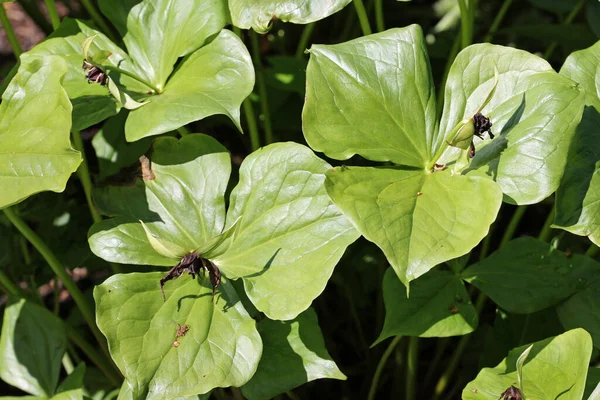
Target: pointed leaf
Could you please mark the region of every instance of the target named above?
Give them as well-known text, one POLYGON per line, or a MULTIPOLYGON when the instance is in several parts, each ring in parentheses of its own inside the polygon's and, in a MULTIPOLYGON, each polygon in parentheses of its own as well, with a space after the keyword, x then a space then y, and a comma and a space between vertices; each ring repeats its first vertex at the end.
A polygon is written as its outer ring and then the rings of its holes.
POLYGON ((212 288, 207 276, 199 282, 186 274, 164 286, 168 301, 163 302, 158 285, 163 273, 115 274, 94 290, 98 326, 108 340, 111 356, 127 380, 135 398, 158 399, 179 397, 205 393, 216 387, 241 386, 249 380, 256 370, 262 349, 262 343, 254 322, 246 312, 229 282, 224 280, 219 287, 217 294, 212 301, 212 288), (186 333, 177 338, 178 324, 189 326, 186 333))
POLYGON ((254 70, 249 53, 239 38, 232 31, 223 30, 211 43, 198 50, 185 59, 170 79, 162 94, 150 97, 148 104, 131 112, 125 126, 127 140, 132 141, 170 131, 191 122, 216 114, 223 114, 229 117, 240 130, 240 104, 251 92, 254 85, 254 70))
POLYGON ((202 46, 209 37, 217 33, 226 25, 228 14, 226 0, 147 0, 141 1, 103 0, 99 2, 102 11, 119 29, 123 36, 123 40, 130 54, 146 79, 160 89, 164 88, 178 58, 186 56, 202 46))
MULTIPOLYGON (((152 234, 165 243, 169 242, 188 251, 196 250, 222 232, 225 216, 225 207, 224 194, 231 169, 228 151, 211 137, 200 134, 193 134, 178 140, 168 137, 155 140, 150 167, 155 179, 144 180, 145 191, 135 190, 130 192, 135 198, 115 199, 120 203, 127 200, 130 207, 127 216, 103 221, 94 225, 89 232, 90 247, 95 254, 108 261, 135 264, 174 265, 173 259, 157 253, 148 240, 139 220, 143 220, 152 234)), ((125 206, 118 205, 115 209, 126 210, 125 206)))
POLYGON ((58 56, 32 57, 23 54, 20 69, 2 96, 2 102, 0 106, 0 209, 16 203, 36 193, 47 190, 58 192, 63 191, 70 176, 77 168, 81 162, 81 155, 72 148, 70 143, 71 113, 72 108, 67 95, 61 84, 61 80, 67 70, 66 65, 58 56))
POLYGON ((424 274, 436 265, 467 253, 485 237, 498 212, 502 199, 501 191, 496 183, 483 177, 452 175, 447 171, 428 173, 422 170, 408 170, 393 168, 340 167, 332 169, 327 175, 326 188, 334 203, 348 216, 363 235, 382 249, 401 281, 407 286, 409 282, 424 274))
POLYGON ((52 397, 52 400, 83 400, 83 390, 84 392, 83 383, 84 376, 86 369, 85 364, 81 363, 71 372, 59 386, 57 390, 56 395, 52 397))
POLYGON ((250 400, 268 400, 283 392, 289 391, 305 383, 318 379, 327 378, 345 380, 345 375, 340 372, 337 366, 328 353, 318 323, 317 316, 313 309, 309 308, 293 320, 284 322, 265 319, 258 324, 258 329, 264 342, 263 353, 256 372, 251 380, 242 387, 243 394, 250 400))
POLYGON ((315 45, 310 50, 311 55, 307 70, 307 82, 306 101, 303 113, 303 127, 306 140, 313 149, 322 152, 335 159, 347 159, 356 154, 375 161, 391 161, 397 164, 423 167, 431 157, 436 126, 436 111, 434 90, 428 56, 421 28, 415 25, 400 29, 393 29, 340 44, 331 46, 315 45))
POLYGON ((384 326, 380 335, 374 344, 380 343, 388 337, 397 336, 443 337, 463 335, 471 332, 478 326, 478 315, 460 278, 447 271, 432 270, 412 283, 410 289, 410 297, 407 298, 406 289, 401 283, 392 269, 388 269, 384 275, 383 286, 383 293, 386 312, 384 326))
POLYGON ((313 0, 309 1, 295 0, 278 1, 274 0, 229 0, 229 9, 230 9, 234 26, 244 29, 249 29, 251 28, 260 33, 265 33, 269 31, 274 20, 280 20, 284 22, 289 22, 297 24, 306 24, 318 21, 337 12, 346 6, 352 0, 313 0))
POLYGON ((57 385, 61 366, 61 360, 67 344, 67 338, 62 321, 44 308, 21 299, 9 298, 9 304, 5 309, 0 340, 0 378, 11 385, 31 394, 44 397, 51 397, 57 385))
MULTIPOLYGON (((583 329, 576 329, 555 337, 550 338, 534 343, 526 362, 523 367, 523 381, 524 393, 527 399, 549 399, 582 400, 588 366, 592 349, 591 338, 583 329)), ((477 375, 476 379, 469 383, 462 392, 462 400, 497 400, 506 389, 517 382, 516 360, 529 345, 525 345, 511 351, 506 359, 494 368, 485 368, 477 375)))
POLYGON ((228 278, 242 277, 249 298, 257 308, 272 319, 292 319, 308 308, 312 301, 322 292, 336 265, 348 245, 358 238, 358 233, 330 200, 323 185, 329 165, 319 158, 307 147, 292 142, 272 144, 256 151, 246 158, 241 166, 239 183, 233 191, 227 217, 227 227, 237 220, 237 227, 230 247, 212 260, 228 278))
POLYGON ((533 345, 530 345, 530 346, 526 348, 518 358, 516 362, 516 366, 518 383, 520 389, 524 391, 523 382, 523 367, 531 350, 533 347, 533 345))

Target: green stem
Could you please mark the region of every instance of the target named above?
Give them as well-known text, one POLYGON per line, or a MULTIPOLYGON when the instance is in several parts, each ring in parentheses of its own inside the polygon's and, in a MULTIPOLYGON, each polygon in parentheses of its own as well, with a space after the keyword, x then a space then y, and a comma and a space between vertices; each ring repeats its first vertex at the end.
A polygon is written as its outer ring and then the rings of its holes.
POLYGON ((446 349, 450 343, 450 338, 440 338, 437 342, 436 351, 435 355, 432 361, 428 365, 427 369, 428 369, 426 376, 423 382, 424 382, 423 386, 428 387, 431 380, 436 370, 438 365, 444 354, 446 349))
POLYGON ((472 41, 472 37, 470 32, 471 30, 471 19, 469 9, 466 3, 466 0, 458 0, 460 10, 461 20, 461 48, 465 48, 470 45, 472 41))
POLYGON ((44 2, 48 11, 50 18, 53 30, 56 30, 60 25, 60 18, 54 0, 44 0, 44 2))
POLYGON ((180 126, 182 127, 177 128, 177 131, 180 135, 182 137, 186 136, 190 134, 189 130, 184 126, 180 126))
POLYGON ((4 213, 10 221, 20 232, 40 253, 52 269, 55 274, 63 283, 71 295, 75 303, 79 309, 97 341, 105 353, 108 355, 108 348, 105 340, 95 323, 93 307, 89 304, 81 291, 53 253, 43 240, 17 215, 11 207, 3 209, 4 213))
POLYGON ((527 209, 527 206, 518 206, 513 215, 505 231, 500 243, 499 248, 503 248, 513 237, 520 222, 524 214, 527 209))
POLYGON ((63 353, 62 362, 63 367, 68 375, 70 375, 74 369, 73 363, 71 359, 71 358, 67 352, 63 353))
POLYGON ((553 230, 551 226, 553 223, 555 218, 556 212, 555 208, 553 205, 551 212, 549 213, 547 218, 542 228, 538 237, 541 240, 547 242, 550 240, 552 234, 552 230, 553 230))
POLYGON ((589 257, 594 258, 597 256, 600 251, 600 247, 594 244, 592 244, 588 249, 585 254, 585 255, 589 257))
POLYGON ((457 35, 454 42, 447 60, 444 70, 443 75, 440 86, 438 91, 437 102, 438 117, 440 117, 443 109, 445 89, 446 83, 448 77, 449 71, 457 55, 460 50, 461 39, 460 35, 457 35))
POLYGON ((374 400, 378 386, 379 380, 380 378, 386 363, 395 348, 399 343, 402 337, 403 336, 396 336, 390 343, 384 352, 382 356, 377 365, 375 373, 372 380, 368 395, 368 400, 374 400))
POLYGON ((410 337, 409 341, 407 357, 406 382, 406 391, 405 400, 414 400, 416 392, 417 372, 418 355, 419 339, 418 337, 410 337))
POLYGON ((107 36, 114 42, 118 42, 118 38, 115 36, 110 28, 106 23, 94 5, 90 0, 81 0, 81 3, 84 7, 94 22, 103 33, 107 36))
POLYGON ((43 32, 47 35, 53 32, 52 26, 49 24, 37 3, 32 0, 21 0, 17 2, 23 8, 26 13, 43 32))
POLYGON ((296 59, 302 59, 306 50, 313 31, 316 23, 310 23, 304 27, 295 55, 296 59))
POLYGON ((372 34, 372 32, 367 14, 362 0, 354 0, 353 2, 355 7, 356 13, 358 17, 362 31, 364 36, 372 34))
POLYGON ((502 5, 490 27, 490 28, 483 40, 483 42, 491 42, 493 38, 505 16, 509 8, 512 4, 513 0, 505 0, 502 5))
POLYGON ((261 59, 259 42, 257 33, 252 30, 250 32, 253 64, 254 64, 256 71, 256 78, 259 92, 261 109, 262 115, 264 119, 263 121, 265 133, 265 144, 269 144, 273 143, 273 135, 269 107, 268 102, 266 85, 262 63, 261 59))
POLYGON ((0 271, 0 283, 6 292, 8 294, 12 294, 10 295, 22 297, 23 293, 22 294, 22 289, 20 288, 10 280, 6 274, 2 271, 0 271))
POLYGON ((375 0, 375 10, 376 28, 378 32, 381 32, 385 30, 384 18, 383 9, 383 0, 375 0))
MULTIPOLYGON (((586 0, 581 0, 573 9, 566 18, 563 23, 564 25, 568 25, 573 21, 576 16, 581 10, 585 4, 586 0)), ((553 53, 557 46, 557 42, 552 42, 549 46, 544 54, 544 59, 549 59, 553 53)))
POLYGON ((14 55, 18 60, 21 54, 22 54, 22 50, 17 38, 4 7, 4 3, 0 3, 0 22, 3 27, 10 45, 11 45, 14 55))

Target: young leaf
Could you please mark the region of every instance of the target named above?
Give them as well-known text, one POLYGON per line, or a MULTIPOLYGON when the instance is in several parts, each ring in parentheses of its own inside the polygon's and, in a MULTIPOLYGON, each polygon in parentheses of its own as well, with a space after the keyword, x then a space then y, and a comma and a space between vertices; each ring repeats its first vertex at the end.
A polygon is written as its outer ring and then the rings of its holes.
POLYGON ((372 161, 391 161, 397 164, 424 167, 431 157, 436 126, 435 94, 426 47, 421 28, 415 24, 405 28, 390 30, 336 45, 314 45, 310 51, 311 55, 307 70, 306 100, 303 112, 303 129, 306 140, 314 150, 323 152, 330 157, 343 160, 358 154, 372 161))
POLYGON ((157 286, 163 273, 139 273, 114 275, 94 289, 98 326, 108 340, 111 356, 127 380, 135 398, 159 399, 205 393, 216 387, 241 386, 249 380, 256 370, 262 349, 262 343, 254 322, 246 312, 229 282, 224 280, 219 287, 217 296, 212 300, 212 288, 207 276, 199 281, 190 278, 173 280, 165 289, 168 300, 164 303, 157 286), (183 334, 178 333, 178 324, 188 326, 188 330, 183 334))
MULTIPOLYGON (((588 333, 581 329, 575 329, 558 336, 550 338, 534 343, 523 367, 523 385, 526 398, 531 399, 548 399, 581 400, 583 394, 588 366, 592 349, 591 339, 588 333)), ((501 394, 509 387, 517 382, 516 359, 530 346, 526 345, 511 351, 508 355, 500 364, 493 368, 485 368, 480 371, 476 378, 466 386, 462 393, 462 400, 498 400, 501 394)))
POLYGON ((363 235, 382 249, 401 281, 406 285, 440 263, 466 254, 482 240, 488 232, 490 225, 495 219, 502 201, 502 194, 497 184, 483 177, 452 175, 447 171, 428 173, 423 170, 409 170, 394 168, 366 168, 342 167, 331 170, 327 175, 326 188, 333 202, 348 216, 363 235))
POLYGON ((478 326, 478 315, 472 303, 461 279, 452 273, 445 271, 433 270, 422 276, 411 284, 410 297, 407 298, 405 289, 392 269, 388 269, 384 275, 383 284, 383 293, 386 310, 384 326, 380 335, 374 344, 378 344, 387 338, 393 336, 443 337, 463 335, 471 332, 478 326))
POLYGON ((5 310, 0 339, 0 378, 11 385, 31 394, 48 398, 54 394, 58 381, 62 357, 67 345, 67 338, 62 321, 46 309, 22 299, 9 298, 9 303, 5 310))
POLYGON ((244 29, 249 29, 251 28, 260 33, 265 33, 269 31, 274 20, 279 20, 296 24, 306 24, 318 21, 337 12, 346 6, 351 0, 318 0, 314 1, 292 0, 281 1, 271 0, 229 0, 229 6, 234 26, 244 29))
POLYGON ((57 56, 37 57, 22 55, 19 71, 2 96, 2 102, 0 106, 0 209, 16 203, 38 192, 49 190, 57 192, 63 191, 70 176, 77 168, 81 162, 81 155, 71 147, 70 138, 72 105, 60 81, 67 71, 66 64, 57 56))
POLYGON ((531 345, 525 349, 518 358, 516 362, 516 368, 518 383, 518 387, 522 390, 520 391, 524 391, 523 384, 523 367, 531 350, 533 347, 533 345, 531 345))
POLYGON ((265 319, 258 323, 258 329, 264 342, 263 353, 256 372, 250 381, 242 387, 243 394, 250 400, 268 400, 283 392, 289 391, 305 383, 318 379, 327 378, 345 380, 346 376, 340 372, 337 366, 328 353, 318 323, 317 316, 313 309, 309 308, 293 320, 284 322, 265 319))

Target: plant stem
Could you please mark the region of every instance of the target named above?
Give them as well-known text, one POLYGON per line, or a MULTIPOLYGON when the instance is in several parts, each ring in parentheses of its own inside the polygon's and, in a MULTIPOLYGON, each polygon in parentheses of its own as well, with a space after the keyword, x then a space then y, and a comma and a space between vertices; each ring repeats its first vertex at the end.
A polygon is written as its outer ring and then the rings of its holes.
POLYGON ((585 254, 585 255, 589 257, 594 258, 597 256, 600 251, 600 247, 594 244, 592 244, 588 249, 585 254))
POLYGON ((432 361, 428 365, 428 370, 425 378, 423 382, 424 382, 423 386, 427 387, 433 376, 436 370, 440 360, 441 360, 450 342, 450 338, 440 338, 437 342, 436 351, 435 355, 432 361))
POLYGON ((74 369, 73 363, 70 357, 66 351, 63 355, 62 360, 62 364, 64 369, 68 376, 69 375, 70 375, 74 369))
POLYGON ((20 288, 10 280, 6 274, 2 271, 0 271, 0 283, 6 292, 8 294, 12 294, 10 295, 22 297, 22 289, 20 288))
POLYGON ((383 0, 375 0, 375 10, 376 28, 378 32, 381 32, 385 30, 384 18, 383 9, 383 0))
POLYGON ((21 54, 22 54, 22 50, 12 26, 9 19, 4 6, 4 3, 0 3, 0 22, 5 32, 10 45, 11 45, 14 55, 18 60, 21 54))
MULTIPOLYGON (((580 0, 580 1, 573 9, 565 19, 563 23, 563 25, 568 25, 573 21, 576 16, 581 10, 585 4, 586 0, 580 0)), ((549 59, 553 53, 557 46, 557 42, 552 42, 549 46, 543 56, 545 59, 549 59)))
POLYGON ((113 33, 109 26, 107 25, 102 17, 96 8, 90 0, 81 0, 81 3, 84 7, 94 22, 103 33, 107 36, 115 43, 119 40, 113 33))
POLYGON ((297 49, 295 55, 296 59, 302 59, 306 50, 313 31, 316 23, 310 23, 305 26, 301 35, 297 49))
POLYGON ((516 230, 524 214, 527 209, 527 206, 518 206, 513 215, 505 231, 500 243, 499 248, 503 248, 513 237, 516 230))
POLYGON ((555 207, 553 206, 550 213, 549 213, 547 218, 538 237, 541 240, 547 242, 550 240, 552 234, 552 230, 551 226, 553 223, 555 218, 556 212, 555 207))
POLYGON ((257 33, 252 30, 250 32, 253 64, 256 70, 256 77, 259 91, 261 110, 264 120, 265 140, 265 144, 269 144, 273 143, 273 136, 270 113, 269 109, 265 79, 261 58, 259 42, 257 33))
POLYGON ((106 342, 103 336, 96 325, 93 308, 87 301, 83 294, 62 265, 46 244, 15 212, 11 207, 3 209, 4 213, 10 221, 20 232, 38 251, 43 257, 52 269, 55 274, 63 283, 69 292, 102 349, 108 355, 108 350, 106 342))
POLYGON ((399 343, 403 336, 396 336, 390 343, 384 352, 381 358, 378 363, 369 391, 368 396, 368 400, 374 400, 380 378, 386 363, 395 348, 399 343))
POLYGON ((410 337, 409 341, 407 357, 406 382, 406 391, 405 400, 414 400, 416 392, 417 372, 418 355, 419 339, 418 337, 410 337))
POLYGON ((53 30, 56 30, 60 25, 60 18, 54 0, 44 0, 51 22, 53 30))
POLYGON ((484 36, 483 42, 491 42, 509 8, 512 4, 513 0, 505 0, 502 5, 490 27, 489 32, 484 36))
POLYGON ((356 13, 358 17, 362 31, 364 36, 372 34, 372 32, 367 14, 362 0, 354 0, 353 2, 355 7, 356 13))
POLYGON ((472 40, 471 27, 472 27, 469 9, 467 3, 466 5, 466 0, 458 0, 460 10, 461 20, 461 48, 465 48, 471 44, 472 40))
POLYGON ((189 130, 184 126, 180 126, 182 127, 177 128, 177 131, 180 135, 182 137, 186 136, 190 134, 189 130))
POLYGON ((442 79, 438 90, 437 103, 437 109, 438 117, 440 117, 443 109, 444 101, 444 95, 446 83, 448 77, 449 71, 456 57, 460 50, 461 39, 460 35, 457 35, 454 42, 448 57, 444 70, 442 79))

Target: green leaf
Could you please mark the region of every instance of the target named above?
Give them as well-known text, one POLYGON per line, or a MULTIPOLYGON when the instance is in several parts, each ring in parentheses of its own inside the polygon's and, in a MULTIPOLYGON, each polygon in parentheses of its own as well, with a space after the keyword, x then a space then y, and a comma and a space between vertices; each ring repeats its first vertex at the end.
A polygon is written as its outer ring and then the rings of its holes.
POLYGON ((178 58, 186 56, 204 45, 209 37, 216 34, 226 25, 228 16, 227 5, 224 0, 186 0, 182 1, 168 0, 147 0, 141 1, 103 0, 99 2, 102 11, 120 30, 123 35, 123 40, 132 58, 145 79, 160 89, 164 88, 178 58))
POLYGON ((67 95, 60 82, 67 69, 63 60, 56 56, 38 57, 22 55, 20 69, 2 96, 2 102, 0 106, 0 209, 19 202, 33 194, 48 190, 59 192, 64 190, 68 179, 81 163, 81 155, 72 148, 70 143, 71 113, 72 108, 67 95))
POLYGON ((565 329, 583 328, 591 335, 594 342, 595 347, 600 348, 600 284, 596 283, 575 294, 559 305, 556 309, 561 322, 565 329))
MULTIPOLYGON (((523 388, 525 396, 529 399, 548 399, 581 400, 583 394, 588 366, 592 349, 592 343, 589 334, 581 329, 576 329, 555 337, 550 338, 534 343, 523 369, 523 388)), ((511 351, 506 359, 494 368, 483 368, 475 379, 466 386, 462 393, 462 400, 497 400, 506 389, 517 382, 516 362, 518 358, 529 345, 525 345, 511 351)))
POLYGON ((305 146, 290 142, 273 144, 254 152, 244 160, 241 166, 239 183, 233 191, 227 216, 227 229, 237 220, 237 228, 230 246, 223 254, 216 254, 212 261, 230 278, 243 278, 246 291, 254 305, 272 319, 292 319, 308 308, 312 301, 322 292, 336 265, 348 245, 358 238, 358 233, 330 200, 323 185, 325 173, 330 167, 305 146))
POLYGON ((103 221, 94 225, 90 230, 89 237, 90 247, 95 254, 108 261, 132 264, 174 265, 173 259, 157 253, 151 245, 139 220, 143 220, 153 236, 166 242, 170 242, 188 251, 193 251, 221 233, 225 220, 225 207, 224 194, 231 169, 230 159, 227 150, 215 140, 207 135, 193 134, 179 140, 167 137, 157 139, 154 143, 150 170, 154 173, 155 179, 144 181, 145 191, 134 190, 138 198, 120 198, 115 200, 119 203, 129 201, 130 209, 120 205, 115 208, 129 211, 125 216, 103 221), (145 201, 139 200, 140 196, 145 197, 145 201))
POLYGON ((384 326, 380 335, 374 344, 378 344, 387 338, 395 336, 444 337, 462 335, 472 332, 478 326, 478 315, 473 305, 461 279, 452 273, 447 271, 433 270, 422 276, 411 284, 410 298, 406 296, 406 290, 400 282, 392 269, 388 269, 384 275, 383 284, 383 294, 386 311, 384 326))
POLYGON ((98 326, 108 340, 111 356, 125 377, 135 398, 160 399, 206 393, 216 387, 241 386, 249 380, 256 370, 262 349, 262 343, 254 322, 244 309, 235 291, 227 280, 223 280, 214 299, 208 275, 198 281, 184 275, 165 286, 167 301, 163 302, 158 283, 163 274, 158 272, 114 275, 94 289, 98 326), (190 328, 183 336, 177 337, 178 325, 186 325, 190 328))
POLYGON ((56 395, 52 397, 52 400, 83 400, 83 381, 86 369, 85 364, 81 363, 71 372, 59 386, 56 392, 56 395))
POLYGON ((274 20, 280 20, 284 22, 289 22, 297 24, 306 24, 318 21, 327 17, 337 12, 349 4, 351 0, 315 0, 311 1, 295 0, 278 1, 274 0, 229 0, 229 6, 234 26, 244 29, 249 29, 251 28, 260 33, 265 33, 269 31, 274 20))
POLYGON ((254 70, 250 56, 245 46, 235 34, 224 29, 212 42, 188 56, 172 76, 161 94, 149 98, 149 103, 138 109, 131 111, 125 126, 127 140, 132 141, 170 131, 191 122, 216 114, 223 114, 229 117, 241 131, 239 106, 251 92, 254 85, 254 70))
POLYGON ((589 26, 598 38, 600 38, 600 2, 596 1, 587 1, 586 15, 587 21, 589 26))
POLYGON ((589 368, 587 377, 586 382, 585 391, 583 399, 594 400, 600 400, 600 368, 589 368))
MULTIPOLYGON (((436 149, 443 147, 443 138, 461 120, 472 115, 486 97, 494 83, 494 68, 500 72, 498 87, 490 103, 483 109, 482 114, 490 118, 496 138, 492 140, 475 140, 476 154, 469 169, 477 169, 486 173, 499 183, 505 195, 505 200, 517 204, 534 204, 547 197, 556 190, 563 172, 571 137, 580 118, 583 105, 582 91, 572 82, 553 72, 546 61, 527 52, 511 48, 486 44, 468 46, 458 55, 450 70, 445 91, 445 102, 436 149)), ((440 163, 447 163, 457 158, 458 151, 447 151, 440 163)))
POLYGON ((31 394, 48 398, 54 393, 58 381, 62 357, 67 345, 66 335, 62 321, 44 308, 21 299, 9 298, 9 303, 5 310, 0 341, 0 377, 9 384, 31 394))
POLYGON ((258 329, 264 342, 263 353, 256 372, 250 381, 242 387, 243 394, 250 400, 268 400, 283 392, 289 391, 305 383, 318 379, 327 378, 345 380, 346 376, 340 372, 337 366, 328 353, 318 323, 317 316, 313 309, 309 308, 293 320, 284 322, 265 319, 258 324, 258 329))
POLYGON ((431 157, 436 129, 436 115, 435 96, 429 61, 421 28, 415 24, 405 28, 390 30, 336 45, 314 45, 310 51, 311 55, 307 70, 307 86, 305 106, 303 112, 303 129, 306 140, 312 148, 336 159, 347 159, 357 154, 374 161, 391 161, 397 164, 424 167, 431 157))
POLYGON ((583 275, 588 268, 597 268, 596 263, 582 256, 567 257, 561 252, 553 249, 550 244, 537 239, 525 237, 514 240, 482 261, 471 266, 462 272, 462 278, 480 289, 502 308, 513 313, 532 313, 553 305, 566 298, 585 285, 583 275))
POLYGON ((333 202, 347 215, 362 234, 381 248, 400 279, 406 285, 440 263, 464 255, 474 247, 487 235, 490 225, 495 219, 502 201, 501 189, 494 182, 483 177, 452 175, 447 171, 428 173, 423 170, 410 170, 394 168, 375 168, 342 167, 331 170, 327 175, 326 188, 333 202))
POLYGON ((576 3, 562 0, 528 0, 535 6, 545 10, 554 12, 559 13, 566 13, 570 11, 575 7, 576 3))

